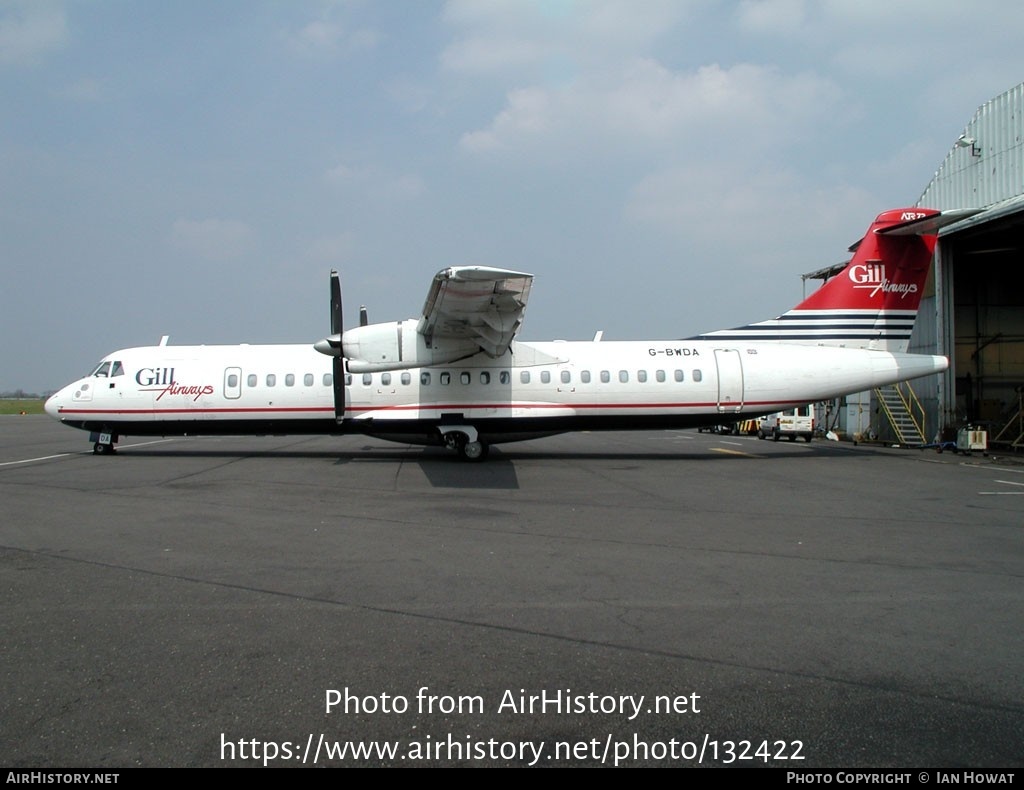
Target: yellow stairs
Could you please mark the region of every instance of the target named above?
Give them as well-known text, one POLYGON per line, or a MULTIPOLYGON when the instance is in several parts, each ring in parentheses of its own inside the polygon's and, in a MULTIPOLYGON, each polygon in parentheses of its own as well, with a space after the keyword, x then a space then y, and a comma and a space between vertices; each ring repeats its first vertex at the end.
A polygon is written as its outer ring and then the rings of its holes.
POLYGON ((922 405, 908 382, 901 382, 896 384, 874 389, 876 396, 897 438, 899 444, 909 446, 919 446, 927 443, 925 436, 925 413, 922 405))

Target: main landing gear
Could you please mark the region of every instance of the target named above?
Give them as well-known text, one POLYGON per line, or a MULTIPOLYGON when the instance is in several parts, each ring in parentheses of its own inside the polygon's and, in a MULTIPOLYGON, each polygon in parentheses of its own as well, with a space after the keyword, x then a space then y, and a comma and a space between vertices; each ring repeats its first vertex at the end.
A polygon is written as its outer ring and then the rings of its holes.
POLYGON ((468 461, 481 461, 487 458, 490 446, 480 440, 476 429, 471 426, 442 426, 440 429, 446 446, 450 449, 454 450, 464 459, 468 461))

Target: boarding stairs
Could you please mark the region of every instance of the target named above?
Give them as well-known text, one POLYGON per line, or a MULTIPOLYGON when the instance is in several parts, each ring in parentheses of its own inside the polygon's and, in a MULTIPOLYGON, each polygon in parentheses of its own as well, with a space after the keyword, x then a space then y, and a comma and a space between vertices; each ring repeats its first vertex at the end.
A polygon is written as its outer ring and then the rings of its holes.
POLYGON ((1017 411, 991 441, 992 444, 1008 445, 1015 450, 1024 448, 1024 388, 1018 387, 1019 402, 1017 411))
POLYGON ((875 395, 900 445, 909 446, 920 446, 925 444, 925 413, 922 405, 908 382, 899 383, 875 389, 875 395))

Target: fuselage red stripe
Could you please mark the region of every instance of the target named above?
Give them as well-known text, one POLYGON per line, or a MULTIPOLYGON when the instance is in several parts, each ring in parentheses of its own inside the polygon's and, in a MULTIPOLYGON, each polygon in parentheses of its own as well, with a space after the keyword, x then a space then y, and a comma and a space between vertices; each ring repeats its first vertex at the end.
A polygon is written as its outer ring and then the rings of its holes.
MULTIPOLYGON (((725 407, 751 407, 777 405, 780 401, 756 401, 716 403, 711 402, 638 403, 523 403, 477 404, 466 403, 438 404, 387 405, 376 407, 348 406, 345 412, 414 411, 493 410, 529 409, 540 410, 567 409, 610 410, 635 409, 674 409, 715 408, 721 405, 725 407)), ((58 413, 65 415, 173 415, 279 414, 333 414, 333 407, 248 407, 200 409, 94 409, 64 407, 58 413)))

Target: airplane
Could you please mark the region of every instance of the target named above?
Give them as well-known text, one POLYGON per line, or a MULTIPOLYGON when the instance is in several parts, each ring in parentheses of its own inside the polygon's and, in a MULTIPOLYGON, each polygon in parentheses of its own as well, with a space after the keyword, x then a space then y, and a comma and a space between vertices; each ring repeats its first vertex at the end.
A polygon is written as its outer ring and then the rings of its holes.
POLYGON ((675 429, 728 423, 943 371, 949 366, 945 356, 906 353, 940 227, 964 218, 966 212, 910 208, 885 211, 874 220, 844 269, 791 310, 774 319, 679 340, 627 341, 573 341, 527 342, 517 340, 533 280, 532 274, 478 266, 451 267, 435 274, 420 317, 370 325, 363 312, 359 326, 344 331, 340 281, 336 271, 330 274, 331 334, 313 344, 173 346, 164 337, 159 345, 119 350, 104 357, 90 374, 57 391, 45 403, 47 413, 67 425, 90 432, 94 454, 110 454, 121 436, 360 434, 403 443, 447 446, 469 461, 485 459, 490 445, 583 430, 675 429))

